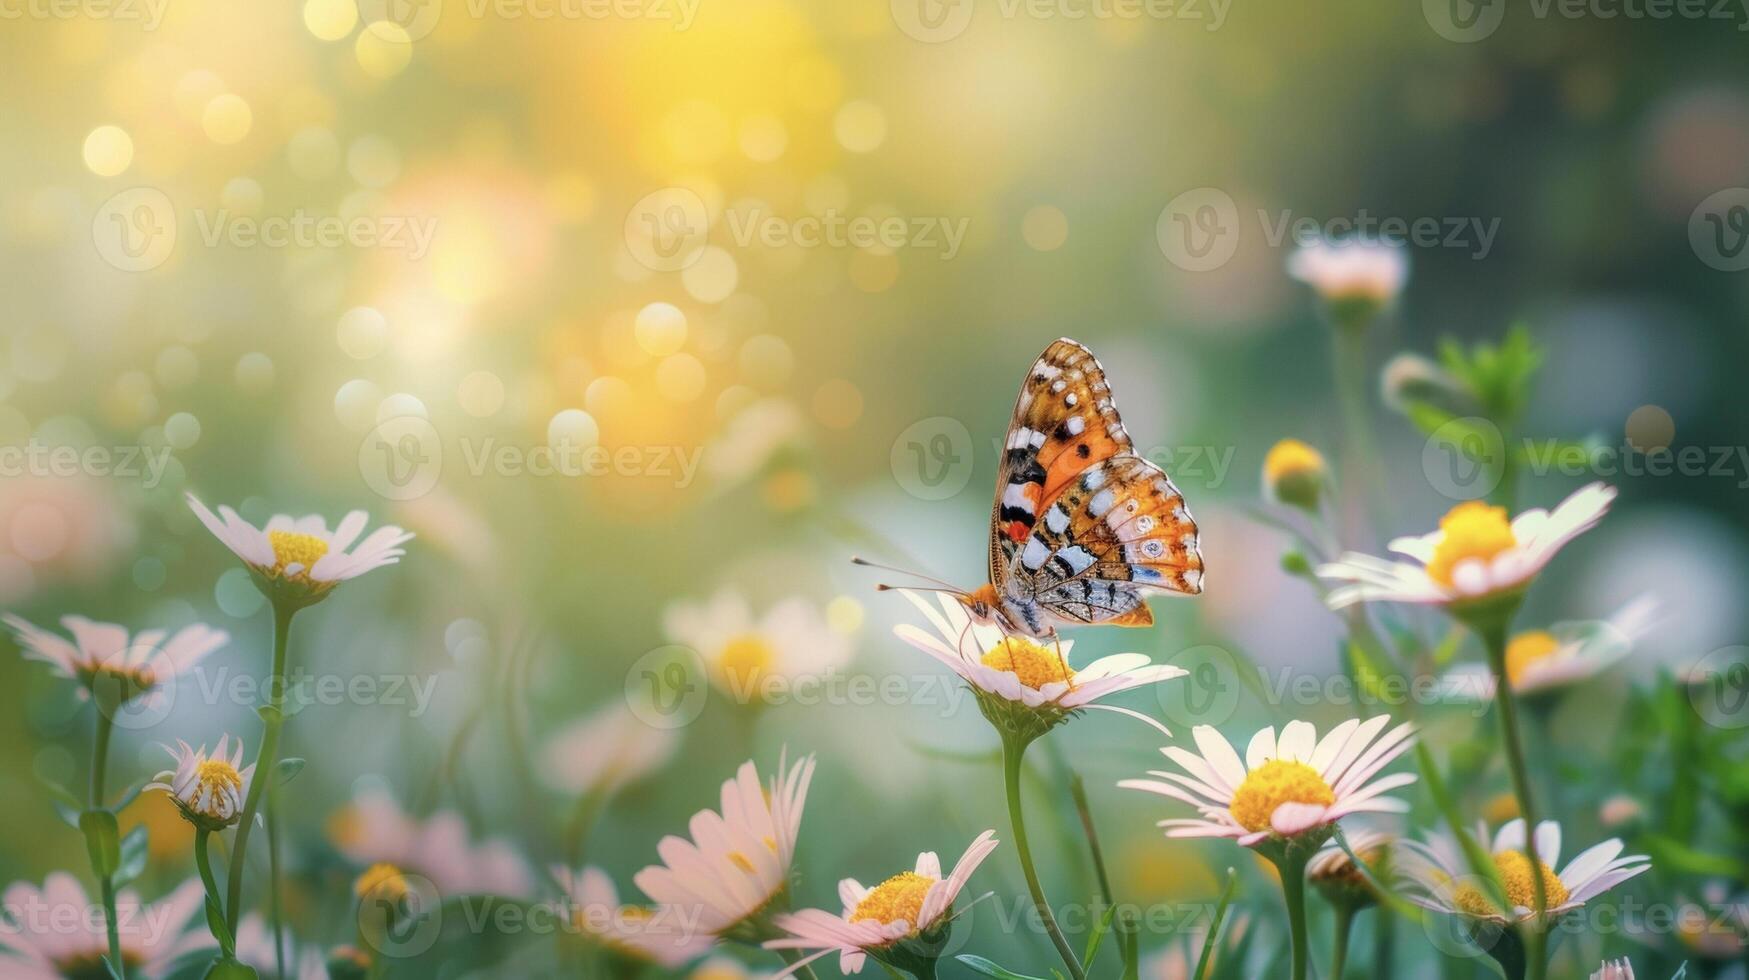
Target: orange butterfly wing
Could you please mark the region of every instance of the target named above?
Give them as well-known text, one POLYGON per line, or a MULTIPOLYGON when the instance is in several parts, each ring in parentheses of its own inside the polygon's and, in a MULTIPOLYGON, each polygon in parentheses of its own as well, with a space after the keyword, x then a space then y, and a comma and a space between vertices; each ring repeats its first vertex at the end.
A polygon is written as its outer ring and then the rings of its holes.
POLYGON ((1047 347, 1023 383, 1007 436, 991 523, 991 580, 1000 591, 1033 599, 1055 617, 1068 622, 1142 626, 1152 622, 1141 593, 1149 589, 1191 594, 1201 592, 1202 564, 1195 525, 1176 487, 1160 468, 1138 456, 1118 414, 1102 366, 1084 346, 1064 338, 1047 347))

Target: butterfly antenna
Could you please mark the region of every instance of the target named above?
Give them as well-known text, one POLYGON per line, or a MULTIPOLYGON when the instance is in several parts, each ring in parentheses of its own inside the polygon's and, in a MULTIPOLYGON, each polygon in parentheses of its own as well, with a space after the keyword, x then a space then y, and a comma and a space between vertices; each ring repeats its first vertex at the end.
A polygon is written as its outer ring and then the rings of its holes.
MULTIPOLYGON (((964 589, 959 588, 944 580, 922 573, 866 560, 858 556, 853 556, 851 560, 853 564, 860 566, 874 568, 909 576, 932 582, 941 588, 935 589, 919 589, 923 591, 944 591, 961 595, 966 594, 964 589)), ((878 585, 876 590, 885 591, 896 587, 885 585, 878 585)))

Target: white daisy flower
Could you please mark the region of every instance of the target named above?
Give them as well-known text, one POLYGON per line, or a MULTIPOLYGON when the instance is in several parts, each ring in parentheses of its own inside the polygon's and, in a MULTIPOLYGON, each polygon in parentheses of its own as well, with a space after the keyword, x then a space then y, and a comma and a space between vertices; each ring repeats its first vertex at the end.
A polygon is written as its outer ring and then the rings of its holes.
POLYGON ((945 664, 971 686, 987 716, 998 725, 1022 724, 1024 715, 1037 716, 1034 723, 1048 729, 1074 710, 1096 707, 1136 717, 1165 732, 1159 722, 1128 709, 1093 703, 1110 695, 1186 675, 1187 671, 1174 666, 1152 664, 1146 654, 1121 653, 1103 657, 1076 671, 1069 665, 1074 642, 1066 639, 1043 645, 1027 637, 1006 635, 996 624, 975 621, 955 597, 939 594, 935 603, 910 590, 899 590, 934 626, 933 633, 908 623, 895 626, 895 635, 945 664))
POLYGON ((1362 301, 1381 307, 1393 303, 1405 284, 1409 269, 1408 255, 1404 247, 1369 238, 1320 238, 1302 242, 1289 258, 1287 268, 1290 276, 1312 287, 1324 301, 1331 303, 1362 301))
POLYGON ((665 611, 665 632, 672 641, 696 651, 704 661, 712 683, 740 704, 748 704, 759 698, 768 680, 821 676, 843 666, 851 657, 851 643, 845 635, 830 628, 821 610, 806 598, 785 598, 756 617, 746 598, 726 588, 704 603, 677 602, 665 611))
POLYGON ((657 918, 665 928, 690 930, 716 937, 741 938, 742 927, 751 927, 788 885, 789 871, 807 792, 816 765, 811 755, 792 766, 783 760, 768 786, 761 784, 755 765, 749 760, 721 788, 721 812, 705 809, 695 814, 689 823, 693 840, 667 835, 657 846, 663 864, 644 867, 633 880, 655 904, 684 912, 657 918))
POLYGON ((1440 520, 1440 529, 1424 536, 1398 538, 1389 543, 1389 549, 1413 559, 1405 563, 1352 552, 1315 570, 1320 577, 1347 583, 1330 591, 1326 603, 1335 610, 1363 601, 1392 601, 1452 606, 1489 599, 1524 589, 1564 545, 1596 524, 1607 511, 1617 491, 1599 482, 1578 489, 1552 511, 1533 509, 1508 522, 1505 509, 1476 501, 1461 502, 1440 520))
MULTIPOLYGON (((100 903, 88 896, 74 875, 60 871, 49 873, 41 889, 28 882, 15 882, 4 891, 3 902, 8 915, 7 929, 0 929, 0 974, 12 980, 62 980, 68 978, 108 976, 102 960, 110 953, 105 917, 100 903)), ((189 879, 160 901, 143 906, 135 890, 122 890, 116 898, 116 919, 122 959, 128 976, 156 980, 167 975, 179 957, 214 944, 205 929, 187 930, 204 901, 204 889, 198 879, 189 879)))
MULTIPOLYGON (((252 912, 245 915, 237 930, 235 945, 236 959, 256 970, 261 977, 273 976, 277 966, 275 937, 259 914, 252 912)), ((329 980, 330 975, 324 953, 313 945, 300 946, 287 942, 286 961, 289 969, 288 976, 298 980, 329 980)))
POLYGON ((554 790, 574 797, 592 793, 611 793, 662 768, 672 758, 679 745, 680 730, 654 728, 639 718, 622 698, 615 698, 593 713, 569 723, 548 739, 543 751, 543 765, 539 767, 542 780, 554 790))
POLYGON ((40 628, 15 615, 6 614, 0 618, 13 633, 25 657, 50 664, 58 674, 81 683, 80 699, 88 699, 94 688, 121 704, 139 697, 142 707, 150 709, 166 698, 166 686, 230 639, 228 633, 196 622, 169 635, 166 630, 146 630, 132 635, 121 625, 93 621, 80 616, 66 615, 61 621, 72 640, 40 628))
POLYGON ((1606 961, 1595 971, 1591 975, 1590 980, 1634 980, 1634 972, 1630 962, 1625 958, 1612 961, 1606 961))
POLYGON ((369 787, 329 819, 328 832, 337 849, 353 863, 370 866, 355 888, 364 895, 385 887, 398 894, 408 891, 405 875, 417 875, 429 881, 440 897, 479 894, 519 896, 531 893, 534 878, 512 845, 496 839, 478 843, 471 842, 466 824, 459 814, 445 810, 422 820, 407 815, 387 791, 369 787))
MULTIPOLYGON (((1506 673, 1513 692, 1521 696, 1554 690, 1589 680, 1623 659, 1657 622, 1657 599, 1642 595, 1606 621, 1556 624, 1549 630, 1531 630, 1512 635, 1507 645, 1505 657, 1506 673)), ((1482 700, 1492 699, 1496 689, 1491 671, 1483 664, 1465 664, 1446 672, 1450 690, 1482 700)))
POLYGON ((884 961, 891 959, 902 968, 910 952, 899 948, 904 942, 922 936, 936 941, 946 936, 937 929, 951 921, 952 906, 976 869, 998 844, 991 829, 976 837, 947 876, 935 851, 920 853, 913 871, 902 872, 871 888, 847 877, 838 884, 843 911, 839 916, 818 908, 778 916, 775 924, 789 935, 765 942, 768 949, 815 950, 778 974, 783 977, 832 952, 838 952, 841 973, 859 973, 868 955, 884 961))
POLYGON ((1384 715, 1366 721, 1350 720, 1338 725, 1319 740, 1311 723, 1296 720, 1283 727, 1278 741, 1274 727, 1257 732, 1250 742, 1244 760, 1213 726, 1197 726, 1192 733, 1201 755, 1171 745, 1160 750, 1184 772, 1150 771, 1151 779, 1122 780, 1118 786, 1160 794, 1197 808, 1202 817, 1159 821, 1169 837, 1226 837, 1250 848, 1273 838, 1287 838, 1318 831, 1351 814, 1363 812, 1405 812, 1408 804, 1381 794, 1415 782, 1415 774, 1403 773, 1373 779, 1384 767, 1413 744, 1414 725, 1406 722, 1379 736, 1390 720, 1384 715))
MULTIPOLYGON (((1535 901, 1532 860, 1527 854, 1525 821, 1519 818, 1506 823, 1493 838, 1490 853, 1512 913, 1508 915, 1489 897, 1487 885, 1471 872, 1456 843, 1448 835, 1432 834, 1423 841, 1405 840, 1399 850, 1396 871, 1408 883, 1407 898, 1426 909, 1504 924, 1532 918, 1535 901)), ((1561 848, 1561 828, 1555 821, 1540 821, 1535 837, 1537 871, 1542 877, 1548 917, 1552 918, 1578 908, 1605 891, 1651 868, 1648 857, 1637 855, 1622 856, 1623 842, 1614 838, 1585 850, 1555 874, 1561 848)), ((1478 823, 1476 840, 1488 841, 1487 825, 1478 823)))
POLYGON ((190 493, 186 500, 200 521, 254 573, 258 584, 269 597, 307 604, 323 599, 336 584, 398 561, 405 551, 400 547, 414 536, 393 525, 384 525, 360 541, 369 517, 363 510, 350 511, 332 532, 319 514, 296 518, 283 514, 274 515, 263 528, 256 528, 227 506, 221 506, 217 516, 190 493))
POLYGON ((643 906, 621 904, 617 889, 606 873, 592 865, 575 872, 556 864, 549 871, 565 894, 559 909, 581 933, 617 954, 636 960, 656 963, 671 972, 696 959, 715 944, 711 935, 664 927, 656 921, 656 916, 676 912, 643 906))
POLYGON ((232 825, 241 815, 255 766, 242 767, 243 747, 241 738, 236 740, 234 751, 227 758, 228 734, 220 737, 213 753, 209 756, 204 745, 196 750, 180 739, 176 748, 163 746, 176 762, 175 768, 158 773, 145 790, 163 792, 170 796, 187 820, 207 830, 216 830, 232 825))

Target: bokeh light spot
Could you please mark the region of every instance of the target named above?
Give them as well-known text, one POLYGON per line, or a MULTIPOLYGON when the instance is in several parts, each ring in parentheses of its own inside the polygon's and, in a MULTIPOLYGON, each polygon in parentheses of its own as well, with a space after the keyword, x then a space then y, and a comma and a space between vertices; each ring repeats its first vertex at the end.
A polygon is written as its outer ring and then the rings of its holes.
POLYGON ((252 129, 253 115, 251 107, 242 97, 233 93, 222 93, 211 99, 204 108, 201 119, 202 127, 208 138, 216 143, 227 145, 240 143, 252 129))
POLYGON ((83 145, 83 159, 88 169, 98 176, 115 176, 127 170, 132 163, 134 152, 133 141, 126 131, 116 125, 103 125, 92 130, 87 136, 83 145))
POLYGON ((638 345, 651 356, 661 357, 671 354, 681 349, 687 337, 687 323, 684 313, 675 306, 664 302, 658 302, 645 305, 637 314, 634 323, 634 332, 638 345))
POLYGON ((1053 251, 1061 247, 1067 240, 1069 229, 1067 218, 1061 210, 1051 205, 1039 205, 1027 210, 1022 221, 1022 238, 1029 246, 1039 251, 1053 251))

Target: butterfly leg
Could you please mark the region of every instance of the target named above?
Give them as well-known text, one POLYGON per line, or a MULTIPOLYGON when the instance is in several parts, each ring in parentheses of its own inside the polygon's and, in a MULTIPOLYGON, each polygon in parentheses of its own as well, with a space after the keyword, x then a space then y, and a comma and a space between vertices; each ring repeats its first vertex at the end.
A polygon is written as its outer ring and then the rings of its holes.
POLYGON ((1052 626, 1049 635, 1065 677, 1073 676, 1061 647, 1061 638, 1057 628, 1052 626))

